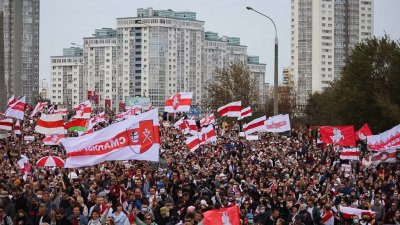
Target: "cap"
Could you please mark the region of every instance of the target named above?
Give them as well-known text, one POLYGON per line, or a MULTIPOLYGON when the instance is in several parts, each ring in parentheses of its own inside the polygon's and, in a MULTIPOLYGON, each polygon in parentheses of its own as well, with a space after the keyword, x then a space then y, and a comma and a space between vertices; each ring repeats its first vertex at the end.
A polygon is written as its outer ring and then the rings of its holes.
POLYGON ((205 200, 201 200, 200 203, 200 205, 204 205, 208 207, 208 205, 206 201, 205 200))

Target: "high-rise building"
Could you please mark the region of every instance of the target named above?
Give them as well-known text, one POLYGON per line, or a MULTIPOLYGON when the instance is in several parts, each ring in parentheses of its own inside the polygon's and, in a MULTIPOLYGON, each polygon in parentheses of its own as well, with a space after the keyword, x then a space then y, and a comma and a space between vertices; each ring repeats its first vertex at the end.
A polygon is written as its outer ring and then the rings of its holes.
POLYGON ((106 101, 111 102, 110 107, 114 110, 116 110, 119 102, 118 95, 124 83, 122 77, 117 76, 117 33, 116 29, 106 28, 96 29, 92 37, 85 37, 83 40, 84 43, 83 48, 83 59, 84 63, 83 78, 83 90, 84 100, 86 100, 90 92, 94 99, 95 106, 106 107, 106 101))
POLYGON ((282 72, 283 86, 294 87, 294 80, 293 67, 289 66, 284 66, 282 72))
POLYGON ((293 69, 297 91, 298 105, 306 106, 309 95, 330 86, 331 82, 340 77, 341 70, 344 65, 345 61, 355 44, 372 36, 373 32, 373 0, 291 0, 291 64, 293 69))
POLYGON ((50 101, 52 104, 56 104, 62 107, 72 107, 82 101, 84 95, 83 90, 83 49, 81 48, 73 47, 71 48, 67 48, 63 50, 63 56, 51 56, 51 80, 50 91, 47 95, 50 97, 50 101))
POLYGON ((2 42, 3 46, 0 46, 3 59, 4 71, 0 72, 1 80, 5 82, 0 82, 0 89, 5 91, 0 92, 0 105, 4 106, 8 96, 14 95, 17 96, 26 96, 26 102, 31 103, 39 97, 39 20, 40 0, 0 0, 0 9, 2 13, 2 24, 3 31, 1 35, 4 39, 2 42))

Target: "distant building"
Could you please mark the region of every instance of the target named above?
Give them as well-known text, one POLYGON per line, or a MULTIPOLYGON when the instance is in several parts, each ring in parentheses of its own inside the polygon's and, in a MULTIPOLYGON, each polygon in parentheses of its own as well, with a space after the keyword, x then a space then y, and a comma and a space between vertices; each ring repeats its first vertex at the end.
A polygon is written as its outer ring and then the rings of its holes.
POLYGON ((2 31, 1 36, 2 40, 0 45, 1 63, 4 68, 0 68, 0 77, 0 105, 6 105, 7 98, 12 95, 19 96, 26 96, 26 102, 31 103, 38 98, 39 92, 39 24, 40 0, 0 0, 0 11, 2 31))
POLYGON ((59 107, 72 107, 80 102, 84 99, 83 86, 83 48, 72 47, 74 48, 68 48, 63 50, 63 56, 51 56, 51 80, 50 93, 48 94, 50 98, 51 104, 56 104, 61 106, 59 107))
POLYGON ((291 3, 291 60, 294 71, 295 82, 297 90, 298 104, 303 107, 307 104, 308 96, 315 92, 321 91, 325 88, 330 86, 331 82, 339 78, 346 59, 351 52, 352 48, 359 42, 365 40, 373 35, 373 10, 374 0, 348 0, 344 1, 320 0, 292 0, 291 3))
POLYGON ((285 66, 287 67, 283 67, 282 73, 283 83, 284 86, 293 87, 294 89, 294 80, 293 67, 289 66, 285 66))

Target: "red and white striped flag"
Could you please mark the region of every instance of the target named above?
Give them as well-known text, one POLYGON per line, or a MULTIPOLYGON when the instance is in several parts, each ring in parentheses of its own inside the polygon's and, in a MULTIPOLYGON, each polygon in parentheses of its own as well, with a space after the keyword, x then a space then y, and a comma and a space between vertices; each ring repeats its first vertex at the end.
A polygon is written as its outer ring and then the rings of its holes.
POLYGON ((243 130, 246 135, 249 135, 255 132, 266 132, 266 125, 265 127, 266 116, 262 116, 262 117, 255 119, 247 124, 243 125, 243 130))
POLYGON ((48 135, 55 134, 64 134, 65 132, 64 127, 64 123, 61 114, 55 114, 50 115, 42 114, 40 118, 40 119, 37 120, 37 124, 35 128, 35 132, 42 134, 48 135))
POLYGON ((359 160, 360 156, 360 150, 357 148, 345 148, 341 151, 340 155, 340 159, 345 160, 359 160))
POLYGON ((21 156, 20 160, 17 161, 17 165, 18 165, 22 174, 27 174, 25 173, 31 172, 32 168, 30 165, 29 160, 30 159, 26 157, 28 156, 22 155, 21 156))
POLYGON ((76 115, 72 118, 79 119, 87 119, 91 117, 91 110, 92 104, 90 100, 88 100, 86 101, 81 103, 75 106, 74 108, 76 112, 76 115))
POLYGON ((201 135, 200 138, 201 144, 213 142, 216 142, 217 140, 216 132, 215 131, 212 124, 207 126, 202 128, 200 134, 201 135))
POLYGON ((203 116, 200 121, 200 127, 206 126, 208 121, 207 122, 207 118, 204 116, 203 116))
POLYGON ((39 112, 41 112, 44 107, 48 105, 48 102, 38 102, 33 111, 30 117, 32 118, 34 116, 39 112))
POLYGON ((193 92, 180 92, 175 95, 172 96, 168 99, 165 102, 164 112, 174 113, 177 112, 189 112, 191 104, 192 104, 193 92))
POLYGON ((11 117, 16 119, 23 120, 24 118, 25 108, 26 104, 25 102, 26 98, 25 96, 15 102, 6 110, 5 115, 7 117, 11 117))
POLYGON ((7 107, 9 107, 17 101, 18 99, 15 98, 13 94, 9 99, 7 105, 7 107))
POLYGON ((89 120, 87 124, 87 126, 86 130, 90 130, 94 128, 93 127, 97 124, 101 122, 105 122, 105 113, 103 112, 95 116, 90 119, 89 120))
POLYGON ((372 218, 373 216, 376 212, 369 210, 364 210, 356 208, 346 207, 340 207, 339 210, 344 218, 346 219, 350 219, 354 216, 359 216, 359 217, 363 214, 367 214, 372 218))
POLYGON ((239 102, 232 102, 226 105, 219 107, 218 110, 217 110, 220 117, 224 116, 231 117, 240 117, 241 115, 241 109, 242 111, 241 105, 241 101, 237 101, 239 102))
POLYGON ((21 135, 21 129, 22 131, 21 127, 20 122, 18 119, 14 126, 13 133, 14 131, 14 135, 21 135))
POLYGON ((200 145, 200 141, 197 135, 195 135, 193 136, 187 137, 185 141, 187 148, 192 152, 193 152, 197 149, 198 149, 200 145))
POLYGON ((212 124, 216 123, 215 122, 215 118, 214 114, 210 114, 207 119, 207 125, 212 124))
POLYGON ((247 107, 241 110, 241 117, 240 115, 239 119, 242 119, 246 117, 252 116, 252 111, 250 106, 248 107, 247 107))
POLYGON ((7 119, 0 120, 0 129, 3 130, 11 131, 13 127, 13 120, 10 118, 5 118, 7 119))
POLYGON ((54 114, 55 109, 55 105, 51 105, 46 111, 46 114, 54 114))
POLYGON ((68 112, 68 109, 64 108, 62 109, 54 110, 52 114, 62 114, 60 115, 66 116, 68 112))
POLYGON ((52 135, 46 135, 46 136, 43 140, 44 145, 59 145, 59 143, 65 139, 65 134, 54 134, 52 135))
POLYGON ((320 224, 327 225, 334 225, 334 215, 332 211, 331 210, 328 212, 324 212, 324 214, 323 214, 321 219, 320 224))
POLYGON ((182 130, 184 134, 190 133, 193 134, 197 134, 197 125, 195 120, 186 120, 182 118, 183 119, 178 120, 174 125, 175 128, 182 130))
POLYGON ((377 165, 381 163, 396 163, 396 158, 397 152, 395 148, 391 149, 389 149, 378 151, 380 152, 374 153, 372 155, 372 163, 375 165, 377 165))

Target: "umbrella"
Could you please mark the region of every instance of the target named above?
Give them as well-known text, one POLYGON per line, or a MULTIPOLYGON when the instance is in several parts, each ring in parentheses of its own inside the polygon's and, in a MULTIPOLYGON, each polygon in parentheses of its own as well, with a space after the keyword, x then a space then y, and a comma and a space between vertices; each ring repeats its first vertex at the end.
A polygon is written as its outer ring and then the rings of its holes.
POLYGON ((64 166, 64 162, 65 163, 60 157, 52 156, 45 156, 38 160, 36 164, 37 166, 46 167, 60 167, 64 166))

